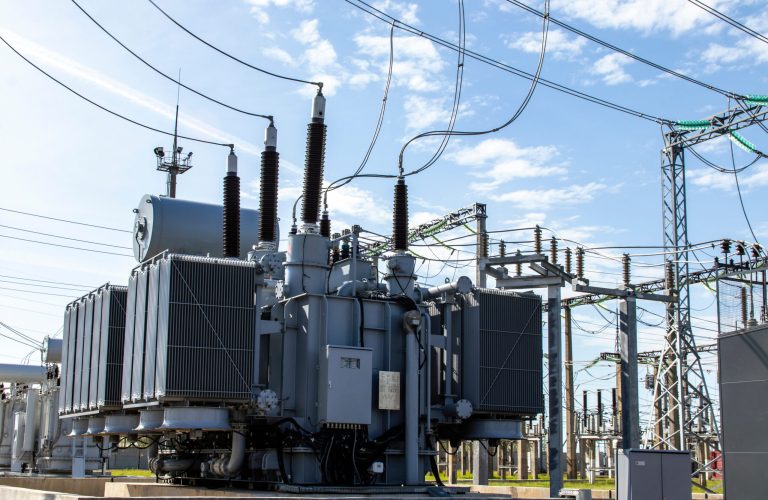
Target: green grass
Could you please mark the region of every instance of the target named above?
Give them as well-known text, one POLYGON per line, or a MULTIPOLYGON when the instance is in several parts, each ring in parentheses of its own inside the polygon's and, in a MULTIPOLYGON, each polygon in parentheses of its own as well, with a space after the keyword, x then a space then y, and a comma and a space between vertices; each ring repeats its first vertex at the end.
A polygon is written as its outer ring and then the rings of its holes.
POLYGON ((154 475, 151 471, 143 469, 112 469, 110 471, 112 476, 117 477, 154 477, 154 475))
MULTIPOLYGON (((510 479, 501 480, 498 474, 494 474, 489 481, 489 485, 501 486, 541 487, 544 488, 549 488, 549 479, 547 474, 539 474, 537 480, 529 479, 524 480, 510 479)), ((589 489, 598 490, 611 490, 615 489, 615 480, 607 478, 596 478, 594 483, 590 484, 587 480, 564 480, 564 487, 569 488, 589 489)), ((717 493, 723 493, 722 480, 711 480, 707 485, 708 489, 717 493)), ((462 474, 459 470, 457 477, 459 483, 471 481, 472 477, 471 473, 462 474)), ((707 491, 699 487, 692 485, 692 492, 701 493, 707 491)), ((434 477, 430 472, 426 476, 426 480, 433 481, 434 477)), ((447 482, 447 476, 441 473, 441 479, 447 482)))

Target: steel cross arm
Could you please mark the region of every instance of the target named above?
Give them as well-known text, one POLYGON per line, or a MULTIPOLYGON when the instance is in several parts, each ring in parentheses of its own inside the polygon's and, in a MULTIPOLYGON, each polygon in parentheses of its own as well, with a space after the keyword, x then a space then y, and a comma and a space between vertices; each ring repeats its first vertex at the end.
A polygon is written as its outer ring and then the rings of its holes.
POLYGON ((668 296, 658 295, 636 291, 632 288, 613 289, 591 286, 582 281, 577 281, 573 286, 573 290, 579 292, 584 292, 593 294, 597 294, 605 296, 622 297, 634 297, 641 300, 649 300, 663 302, 675 302, 675 296, 668 296))
MULTIPOLYGON (((637 356, 638 358, 638 362, 646 364, 653 364, 657 362, 661 352, 660 350, 653 350, 651 351, 639 352, 637 356)), ((600 360, 605 361, 609 361, 620 362, 620 353, 610 352, 602 352, 600 355, 600 360)), ((701 353, 715 352, 719 349, 717 344, 706 344, 708 345, 697 346, 695 351, 701 353)))
POLYGON ((711 128, 689 136, 685 131, 678 131, 677 139, 666 144, 665 149, 682 146, 693 146, 722 135, 728 132, 745 128, 762 121, 768 118, 768 108, 763 108, 760 106, 753 106, 746 109, 740 109, 730 110, 717 115, 713 115, 710 119, 711 128))
MULTIPOLYGON (((465 207, 449 213, 442 217, 419 225, 409 229, 408 238, 409 244, 421 239, 451 230, 473 221, 480 217, 486 217, 486 204, 476 203, 469 207, 465 207)), ((379 255, 389 250, 392 250, 392 239, 388 237, 379 243, 369 244, 365 250, 368 255, 379 255)))

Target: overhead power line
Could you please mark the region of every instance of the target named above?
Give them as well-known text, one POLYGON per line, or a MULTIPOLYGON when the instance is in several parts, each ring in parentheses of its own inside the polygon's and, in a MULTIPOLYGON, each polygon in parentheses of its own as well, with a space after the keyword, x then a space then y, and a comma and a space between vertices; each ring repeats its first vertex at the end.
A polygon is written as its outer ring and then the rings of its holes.
POLYGON ((6 208, 0 207, 0 211, 3 211, 45 219, 72 224, 113 231, 128 233, 132 233, 131 231, 127 230, 92 224, 75 221, 48 216, 27 212, 6 208))
POLYGON ((0 275, 1 278, 5 278, 25 281, 29 281, 43 283, 61 285, 67 285, 72 287, 76 287, 85 288, 90 290, 96 288, 95 286, 76 284, 66 282, 62 282, 45 280, 36 279, 9 275, 0 275))
MULTIPOLYGON (((550 22, 567 30, 575 34, 632 59, 671 75, 728 97, 742 97, 737 94, 717 87, 661 65, 630 52, 607 42, 595 36, 589 34, 553 17, 546 15, 550 22)), ((517 6, 537 16, 544 18, 545 14, 517 0, 505 0, 509 3, 517 6)))
POLYGON ((80 247, 65 245, 54 243, 22 238, 5 235, 0 234, 0 238, 3 238, 21 241, 52 246, 61 248, 65 248, 104 254, 128 257, 133 257, 132 255, 114 252, 98 250, 80 247))
MULTIPOLYGON (((547 79, 539 78, 539 84, 552 89, 595 104, 639 118, 656 123, 670 123, 670 120, 639 111, 574 89, 547 79)), ((413 35, 427 39, 439 45, 454 51, 461 50, 457 45, 449 41, 416 28, 390 15, 362 0, 343 0, 343 1, 367 14, 388 24, 395 23, 396 27, 413 35)), ((535 75, 474 51, 468 49, 464 50, 466 56, 530 81, 534 81, 535 75)))
POLYGON ((53 81, 67 90, 85 101, 110 114, 123 120, 148 130, 169 136, 206 144, 234 148, 234 144, 228 144, 180 135, 155 128, 132 119, 126 116, 116 112, 92 100, 56 78, 38 66, 26 57, 15 48, 4 38, 0 35, 0 40, 14 52, 18 56, 38 71, 53 81))
POLYGON ((30 290, 17 289, 13 288, 4 287, 0 287, 0 290, 4 290, 17 292, 34 294, 39 295, 55 296, 59 297, 74 298, 78 295, 74 294, 60 294, 30 290))
POLYGON ((768 43, 768 37, 760 33, 714 8, 698 0, 688 0, 689 2, 712 15, 745 33, 765 43, 768 43))
POLYGON ((107 35, 114 41, 129 53, 145 65, 161 76, 183 88, 207 100, 231 110, 250 116, 262 118, 272 121, 274 116, 256 113, 244 110, 234 106, 225 103, 209 96, 184 84, 179 80, 168 75, 157 68, 135 52, 118 39, 85 10, 77 1, 71 0, 74 5, 87 17, 107 35))
POLYGON ((189 35, 210 48, 234 61, 252 69, 267 75, 289 81, 308 84, 317 86, 320 91, 324 83, 305 80, 298 78, 278 74, 256 66, 234 56, 210 43, 194 33, 172 17, 152 0, 148 0, 152 5, 174 24, 189 35))
POLYGON ((33 234, 45 236, 67 240, 109 247, 121 249, 131 249, 131 247, 110 244, 68 237, 47 233, 30 230, 12 226, 0 224, 0 227, 33 234))

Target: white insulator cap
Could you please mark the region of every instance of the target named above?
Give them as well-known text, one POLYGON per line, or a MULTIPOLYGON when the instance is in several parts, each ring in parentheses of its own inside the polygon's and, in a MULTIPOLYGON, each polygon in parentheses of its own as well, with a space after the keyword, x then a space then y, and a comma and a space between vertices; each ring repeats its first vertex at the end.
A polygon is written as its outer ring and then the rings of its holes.
POLYGON ((318 93, 314 98, 313 102, 312 111, 312 120, 324 120, 325 114, 325 107, 326 99, 322 94, 318 93))
POLYGON ((235 151, 231 151, 227 159, 227 172, 236 174, 238 169, 237 162, 237 157, 234 152, 235 151))
POLYGON ((277 130, 273 123, 269 123, 271 124, 265 129, 265 138, 264 142, 265 148, 276 148, 277 138, 277 130))

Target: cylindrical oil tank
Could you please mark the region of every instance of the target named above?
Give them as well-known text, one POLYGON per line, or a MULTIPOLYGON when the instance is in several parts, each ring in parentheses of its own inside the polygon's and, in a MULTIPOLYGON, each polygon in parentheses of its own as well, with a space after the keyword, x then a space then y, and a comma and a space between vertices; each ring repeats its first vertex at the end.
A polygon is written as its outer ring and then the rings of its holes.
MULTIPOLYGON (((221 205, 217 205, 173 198, 150 195, 144 195, 135 211, 133 234, 133 250, 136 261, 143 261, 167 250, 176 253, 195 255, 209 255, 213 257, 221 257, 223 253, 223 209, 221 205)), ((255 210, 240 208, 240 254, 243 259, 258 241, 259 213, 255 210)))
POLYGON ((9 364, 0 364, 0 382, 39 382, 46 379, 47 371, 45 367, 31 365, 9 364))

